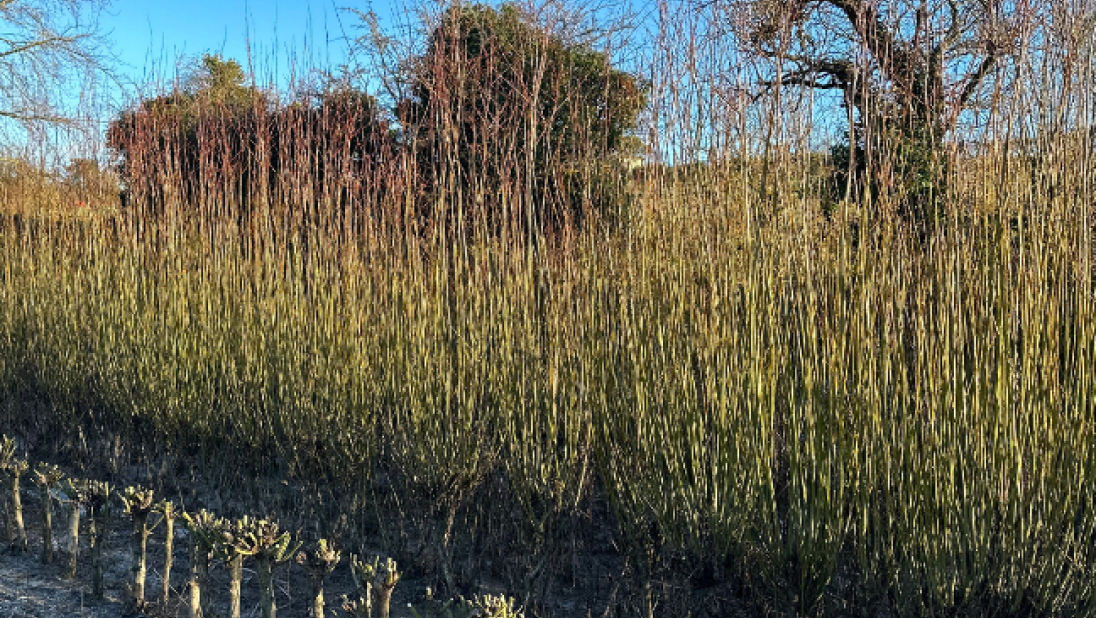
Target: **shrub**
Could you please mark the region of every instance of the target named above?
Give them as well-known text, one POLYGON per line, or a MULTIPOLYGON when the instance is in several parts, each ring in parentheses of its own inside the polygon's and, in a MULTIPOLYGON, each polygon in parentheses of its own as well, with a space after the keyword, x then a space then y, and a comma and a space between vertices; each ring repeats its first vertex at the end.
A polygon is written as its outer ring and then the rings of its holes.
POLYGON ((398 115, 405 128, 405 144, 412 149, 427 197, 424 216, 443 226, 448 217, 458 225, 485 222, 490 229, 531 222, 549 229, 580 221, 591 211, 608 211, 618 198, 619 191, 605 191, 601 185, 620 171, 601 167, 610 155, 630 144, 626 139, 646 101, 645 85, 633 75, 613 67, 609 56, 558 32, 510 3, 496 9, 481 5, 455 6, 446 12, 430 35, 426 52, 410 63, 411 96, 399 104, 398 115))

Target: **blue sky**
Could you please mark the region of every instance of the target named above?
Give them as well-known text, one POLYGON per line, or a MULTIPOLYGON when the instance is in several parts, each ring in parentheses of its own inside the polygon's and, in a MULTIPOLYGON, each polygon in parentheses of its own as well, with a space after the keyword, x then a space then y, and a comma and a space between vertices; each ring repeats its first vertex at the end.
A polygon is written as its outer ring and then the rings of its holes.
MULTIPOLYGON (((385 32, 391 32, 393 24, 408 24, 407 7, 413 0, 187 0, 179 3, 160 0, 111 0, 105 10, 98 15, 99 32, 109 46, 107 64, 119 79, 101 83, 95 110, 74 130, 60 125, 31 128, 17 122, 0 119, 0 154, 51 151, 51 144, 61 144, 60 156, 97 156, 107 124, 122 109, 128 108, 141 98, 162 94, 189 64, 206 53, 215 53, 240 62, 247 69, 253 70, 261 87, 273 84, 284 92, 294 73, 301 77, 311 68, 334 69, 349 59, 350 39, 364 34, 359 17, 344 10, 347 6, 362 11, 375 11, 385 32)), ((61 108, 75 117, 83 117, 82 101, 68 100, 61 94, 61 108)))
MULTIPOLYGON (((445 2, 433 3, 428 0, 187 0, 179 3, 162 0, 111 0, 99 17, 99 32, 109 44, 109 65, 122 82, 105 84, 98 103, 104 107, 90 116, 91 127, 79 128, 80 135, 100 134, 119 110, 131 107, 138 100, 162 94, 204 54, 213 53, 236 60, 256 76, 259 86, 273 86, 285 95, 294 77, 303 78, 314 68, 335 70, 350 59, 351 40, 367 33, 359 17, 346 8, 375 13, 385 34, 399 39, 403 45, 417 45, 426 39, 416 10, 437 11, 445 2)), ((0 122, 0 132, 18 136, 22 130, 18 124, 0 122)), ((83 138, 61 136, 58 140, 70 144, 83 138)), ((368 84, 366 88, 375 93, 380 84, 368 84)), ((26 144, 42 141, 26 138, 26 144)), ((363 58, 358 59, 359 64, 370 64, 363 58)), ((78 107, 80 102, 66 102, 78 107)))
POLYGON ((347 38, 359 34, 357 17, 340 9, 348 5, 363 11, 373 9, 385 23, 401 8, 390 1, 372 3, 349 0, 191 0, 179 3, 156 0, 114 0, 101 23, 120 61, 122 74, 139 87, 159 79, 171 79, 179 62, 211 52, 238 60, 247 68, 249 43, 254 70, 262 81, 274 77, 283 85, 293 69, 293 64, 332 67, 346 61, 348 46, 347 38))

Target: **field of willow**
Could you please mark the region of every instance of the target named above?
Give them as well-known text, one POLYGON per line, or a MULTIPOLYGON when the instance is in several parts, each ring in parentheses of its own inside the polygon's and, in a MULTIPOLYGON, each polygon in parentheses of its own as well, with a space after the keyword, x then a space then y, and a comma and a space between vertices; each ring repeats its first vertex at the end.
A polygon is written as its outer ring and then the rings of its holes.
MULTIPOLYGON (((11 189, 0 223, 0 390, 6 397, 2 428, 45 456, 90 467, 134 468, 166 492, 196 481, 248 513, 309 512, 319 529, 345 517, 353 542, 384 546, 416 580, 456 596, 495 581, 537 615, 1082 616, 1096 613, 1096 421, 1096 262, 1093 143, 1070 131, 1011 142, 988 130, 977 146, 956 151, 939 220, 928 235, 911 234, 885 195, 829 202, 814 159, 793 147, 754 148, 752 123, 763 113, 792 137, 811 112, 744 109, 738 120, 691 116, 703 103, 676 104, 655 79, 650 103, 689 117, 659 116, 667 150, 686 147, 668 137, 711 122, 709 144, 726 144, 725 155, 694 165, 657 165, 607 172, 603 161, 565 173, 590 181, 612 177, 613 212, 541 227, 530 213, 545 207, 522 140, 479 135, 471 154, 425 162, 397 151, 356 157, 346 108, 321 108, 316 117, 256 111, 243 125, 199 124, 197 156, 185 151, 188 138, 151 106, 133 117, 129 164, 147 166, 126 201, 80 217, 11 189), (496 164, 488 183, 459 181, 477 161, 496 164), (228 136, 243 129, 263 145, 241 154, 228 136)), ((433 102, 443 127, 423 138, 445 142, 460 101, 433 102)), ((1032 91, 1016 108, 1053 104, 1047 91, 1032 91)), ((520 96, 492 113, 522 117, 520 96)))

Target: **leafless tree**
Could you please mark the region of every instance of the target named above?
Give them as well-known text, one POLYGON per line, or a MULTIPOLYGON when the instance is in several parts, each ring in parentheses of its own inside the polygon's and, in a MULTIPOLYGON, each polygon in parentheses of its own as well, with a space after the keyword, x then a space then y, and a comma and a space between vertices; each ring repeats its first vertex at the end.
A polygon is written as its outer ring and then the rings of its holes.
MULTIPOLYGON (((869 146, 904 158, 892 166, 917 177, 911 183, 917 186, 938 185, 945 162, 944 140, 951 135, 969 110, 989 103, 983 98, 1009 90, 1013 66, 1037 32, 1040 12, 1054 4, 1049 0, 713 0, 721 4, 746 52, 771 63, 760 85, 767 89, 801 87, 838 92, 848 114, 850 130, 850 169, 865 163, 851 160, 869 146)), ((926 196, 918 194, 912 201, 923 202, 926 196)))
POLYGON ((87 107, 86 97, 92 84, 111 73, 107 64, 107 46, 100 32, 98 18, 109 0, 0 0, 0 118, 26 124, 41 123, 72 123, 78 120, 73 110, 87 107))

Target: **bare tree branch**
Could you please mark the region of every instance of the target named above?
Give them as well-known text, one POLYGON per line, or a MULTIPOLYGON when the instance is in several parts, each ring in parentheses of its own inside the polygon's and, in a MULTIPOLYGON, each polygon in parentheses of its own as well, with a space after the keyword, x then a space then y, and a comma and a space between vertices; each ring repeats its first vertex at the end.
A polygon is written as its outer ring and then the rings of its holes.
POLYGON ((47 122, 53 124, 68 124, 72 122, 71 119, 63 116, 33 112, 22 110, 0 110, 0 117, 14 120, 22 122, 47 122))
MULTIPOLYGON (((41 47, 62 46, 76 43, 80 39, 88 35, 82 35, 71 37, 53 36, 40 39, 21 44, 12 44, 7 50, 0 50, 0 58, 28 52, 41 47)), ((2 42, 9 43, 5 38, 2 42)))
POLYGON ((77 114, 76 107, 99 77, 112 77, 108 63, 107 44, 98 31, 98 16, 109 0, 0 0, 0 118, 16 122, 28 127, 33 124, 73 124, 77 114))
POLYGON ((958 98, 958 108, 965 108, 980 86, 982 82, 992 69, 997 61, 997 56, 996 52, 992 51, 987 54, 974 72, 968 78, 958 98))
POLYGON ((750 43, 754 53, 782 66, 790 62, 795 68, 781 78, 762 79, 759 84, 767 89, 778 84, 830 90, 845 89, 845 101, 859 108, 859 122, 867 122, 873 114, 884 109, 902 119, 904 126, 923 126, 925 131, 942 137, 992 75, 995 67, 1016 53, 1019 24, 1032 15, 1033 2, 1007 3, 1002 0, 750 0, 722 0, 749 12, 749 18, 739 20, 746 28, 741 39, 750 43), (820 31, 828 36, 831 42, 824 50, 812 45, 820 31))

